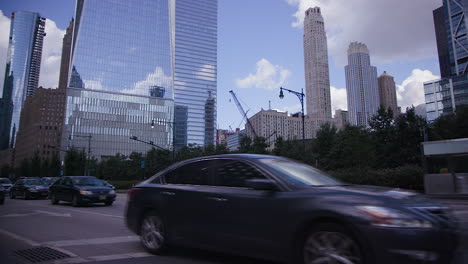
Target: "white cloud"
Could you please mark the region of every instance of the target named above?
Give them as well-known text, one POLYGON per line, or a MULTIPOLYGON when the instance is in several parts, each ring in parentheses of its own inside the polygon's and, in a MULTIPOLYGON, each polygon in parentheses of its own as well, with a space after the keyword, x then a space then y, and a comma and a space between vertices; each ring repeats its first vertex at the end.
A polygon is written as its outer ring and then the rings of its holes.
POLYGON ((294 104, 296 105, 285 106, 281 109, 275 109, 278 111, 284 112, 288 112, 289 114, 293 114, 299 112, 301 112, 301 104, 294 104))
POLYGON ((164 74, 164 69, 161 67, 157 67, 153 72, 148 74, 145 79, 135 83, 131 89, 122 90, 122 93, 127 93, 131 94, 149 96, 149 87, 154 85, 161 86, 166 88, 165 97, 168 97, 173 92, 167 89, 168 87, 172 87, 172 76, 164 74))
POLYGON ((0 38, 0 98, 2 97, 3 91, 4 76, 6 63, 8 46, 8 40, 10 28, 10 19, 6 16, 3 13, 1 9, 0 11, 0 33, 1 31, 0 38))
POLYGON ((236 82, 237 87, 242 88, 258 88, 270 90, 277 89, 281 86, 285 85, 287 80, 290 76, 291 72, 279 65, 274 65, 266 59, 262 58, 261 60, 256 63, 256 70, 255 74, 250 74, 246 77, 242 79, 237 79, 236 82))
POLYGON ((102 80, 83 80, 84 86, 86 89, 97 90, 103 90, 102 80))
POLYGON ((330 87, 331 95, 332 114, 334 114, 335 110, 339 109, 343 110, 347 110, 347 96, 346 89, 344 88, 337 88, 332 86, 330 87))
POLYGON ((319 6, 324 17, 328 40, 329 54, 333 56, 337 64, 341 66, 347 63, 347 49, 350 42, 355 41, 363 42, 369 47, 373 63, 391 63, 397 61, 415 60, 432 57, 437 54, 433 24, 432 11, 442 5, 441 0, 351 0, 286 0, 288 4, 297 7, 297 11, 293 15, 296 20, 292 23, 293 27, 302 28, 305 11, 310 7, 319 6))
POLYGON ((213 77, 213 72, 216 72, 215 66, 211 64, 204 64, 199 68, 198 72, 195 73, 195 77, 198 79, 208 81, 213 81, 217 80, 213 77))
POLYGON ((56 88, 58 84, 60 69, 61 56, 62 48, 63 37, 66 31, 58 28, 56 24, 53 20, 47 19, 45 27, 46 36, 44 38, 44 43, 42 55, 40 75, 39 81, 39 85, 48 88, 56 88))
POLYGON ((400 85, 397 85, 397 95, 398 107, 399 105, 404 113, 407 107, 416 106, 425 102, 424 93, 424 88, 423 83, 429 81, 435 80, 440 78, 439 76, 435 75, 430 71, 428 70, 414 69, 411 75, 404 80, 400 85))

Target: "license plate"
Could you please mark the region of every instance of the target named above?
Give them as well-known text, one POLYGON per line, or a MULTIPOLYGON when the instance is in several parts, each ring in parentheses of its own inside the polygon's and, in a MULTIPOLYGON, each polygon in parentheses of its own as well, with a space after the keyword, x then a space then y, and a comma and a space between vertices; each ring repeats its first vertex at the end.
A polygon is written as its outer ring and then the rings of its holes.
POLYGON ((105 200, 106 198, 106 196, 100 196, 99 199, 101 200, 105 200))

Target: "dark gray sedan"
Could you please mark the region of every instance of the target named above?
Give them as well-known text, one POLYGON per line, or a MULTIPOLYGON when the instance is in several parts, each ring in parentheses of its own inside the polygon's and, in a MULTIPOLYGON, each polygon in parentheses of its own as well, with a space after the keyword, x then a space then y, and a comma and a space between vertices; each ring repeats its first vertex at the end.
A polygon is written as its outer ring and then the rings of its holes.
POLYGON ((141 237, 142 245, 150 252, 157 254, 164 252, 169 245, 181 245, 294 263, 362 264, 409 263, 450 263, 457 244, 457 229, 451 216, 447 209, 417 193, 380 187, 351 185, 345 184, 310 166, 281 157, 261 155, 236 154, 206 157, 188 160, 174 165, 129 190, 126 214, 127 226, 141 237))

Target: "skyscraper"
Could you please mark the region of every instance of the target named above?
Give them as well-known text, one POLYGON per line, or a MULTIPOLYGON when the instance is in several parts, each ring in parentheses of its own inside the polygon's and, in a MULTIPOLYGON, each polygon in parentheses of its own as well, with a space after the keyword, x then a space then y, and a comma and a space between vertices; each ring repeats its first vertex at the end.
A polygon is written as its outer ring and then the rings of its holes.
POLYGON ((176 147, 185 142, 200 145, 211 144, 215 142, 217 113, 216 109, 217 89, 217 10, 218 0, 175 0, 175 57, 174 80, 174 96, 176 108, 180 111, 175 121, 177 130, 175 137, 176 147), (183 111, 186 111, 186 121, 184 117, 183 111))
POLYGON ((328 61, 327 40, 324 25, 324 21, 319 7, 310 8, 305 12, 304 27, 304 62, 306 82, 306 107, 307 115, 311 117, 327 118, 331 118, 331 105, 330 92, 329 69, 328 61))
POLYGON ((348 64, 345 68, 346 78, 347 100, 348 105, 349 119, 350 124, 361 126, 368 126, 368 122, 376 113, 380 104, 379 93, 377 79, 377 68, 370 65, 370 57, 368 48, 365 44, 357 42, 352 42, 349 47, 348 52, 348 64))
POLYGON ((43 43, 45 23, 45 18, 43 18, 37 13, 22 11, 11 13, 11 20, 8 51, 2 100, 0 112, 0 149, 4 149, 10 147, 15 147, 15 142, 16 134, 19 128, 21 112, 26 96, 32 96, 38 85, 43 43))
POLYGON ((86 152, 99 159, 118 154, 129 155, 133 152, 147 152, 152 146, 129 139, 134 137, 147 142, 151 141, 161 148, 172 149, 172 129, 174 113, 173 95, 174 43, 174 34, 175 30, 173 1, 165 0, 130 0, 126 1, 112 0, 77 0, 71 55, 70 76, 67 91, 67 99, 64 130, 62 140, 62 148, 73 146, 86 149, 86 152), (154 93, 154 86, 160 87, 165 93, 154 93))
POLYGON ((380 100, 381 105, 386 109, 390 108, 393 112, 393 116, 395 117, 399 114, 398 104, 397 106, 396 87, 394 77, 390 75, 385 71, 384 72, 384 73, 378 77, 378 81, 380 100))
POLYGON ((468 0, 443 0, 443 6, 433 11, 435 30, 442 78, 445 78, 453 76, 467 74, 468 72, 468 25, 467 21, 468 13, 468 0))

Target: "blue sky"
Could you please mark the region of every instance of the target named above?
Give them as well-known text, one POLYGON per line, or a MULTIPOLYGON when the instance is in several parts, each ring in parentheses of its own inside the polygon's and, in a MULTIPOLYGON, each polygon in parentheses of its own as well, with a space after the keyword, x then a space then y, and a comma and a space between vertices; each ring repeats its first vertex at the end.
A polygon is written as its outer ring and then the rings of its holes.
MULTIPOLYGON (((379 76, 384 70, 394 76, 398 91, 399 104, 404 110, 407 106, 423 103, 422 82, 438 78, 439 71, 432 15, 432 10, 440 6, 442 0, 310 0, 219 0, 218 19, 218 127, 223 128, 243 126, 242 118, 229 94, 229 90, 235 91, 250 116, 262 109, 268 109, 270 100, 272 108, 292 112, 301 110, 297 97, 287 93, 282 101, 278 97, 280 86, 299 91, 305 86, 304 79, 302 35, 302 14, 308 7, 321 6, 324 17, 328 40, 332 108, 346 108, 346 101, 344 67, 346 63, 346 51, 350 41, 360 41, 368 45, 371 54, 371 63, 377 67, 379 76)), ((24 10, 38 12, 48 19, 46 26, 46 36, 41 69, 40 85, 47 87, 56 87, 61 49, 61 40, 67 26, 74 14, 75 0, 7 0, 0 3, 0 81, 3 80, 4 65, 8 42, 9 18, 11 11, 24 10)))

